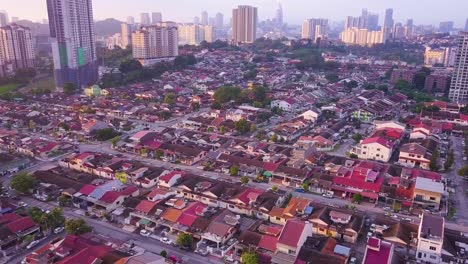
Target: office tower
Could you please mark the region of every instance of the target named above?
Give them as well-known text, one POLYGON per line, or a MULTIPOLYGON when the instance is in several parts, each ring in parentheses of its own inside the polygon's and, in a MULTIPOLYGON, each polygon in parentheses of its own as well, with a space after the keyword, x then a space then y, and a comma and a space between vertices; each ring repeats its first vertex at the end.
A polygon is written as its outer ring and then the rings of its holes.
POLYGON ((133 33, 132 38, 133 58, 139 60, 143 66, 148 66, 158 62, 164 60, 178 56, 178 29, 176 24, 171 22, 165 22, 155 25, 145 26, 133 33))
POLYGON ((184 44, 194 45, 198 45, 204 41, 209 42, 213 42, 215 37, 214 32, 214 27, 209 25, 204 26, 199 24, 184 23, 178 25, 178 34, 179 38, 178 40, 180 45, 186 45, 184 44))
POLYGON ((215 24, 214 26, 219 29, 223 27, 224 25, 224 17, 222 13, 217 13, 215 17, 215 24))
POLYGON ((134 25, 135 24, 135 20, 133 16, 128 16, 126 20, 127 20, 127 24, 134 25))
POLYGON ((283 25, 283 11, 281 3, 278 3, 278 7, 276 11, 275 18, 275 20, 276 24, 280 26, 283 25))
POLYGON ((359 17, 347 16, 346 20, 345 21, 345 30, 351 28, 359 28, 359 17))
POLYGON ((367 11, 369 10, 365 9, 362 9, 362 11, 361 16, 358 17, 348 16, 345 21, 345 29, 352 28, 366 29, 373 30, 377 30, 379 29, 378 22, 378 18, 379 20, 378 14, 372 13, 367 11))
POLYGON ((201 14, 201 24, 204 25, 208 25, 209 20, 208 17, 208 13, 205 11, 204 10, 201 14))
POLYGON ((140 24, 145 25, 150 25, 151 23, 151 19, 149 13, 141 13, 140 16, 140 24))
POLYGON ((256 40, 257 21, 258 17, 257 16, 257 8, 251 6, 241 5, 234 9, 233 8, 232 17, 232 38, 235 43, 252 43, 256 40))
POLYGON ((193 22, 195 24, 200 24, 200 18, 197 16, 195 16, 193 22))
POLYGON ((414 30, 414 26, 413 19, 408 19, 404 28, 404 34, 406 38, 410 38, 413 34, 414 30))
POLYGON ((463 30, 468 31, 468 19, 466 19, 465 25, 465 29, 463 30))
POLYGON ((13 73, 18 69, 27 68, 33 68, 35 55, 33 45, 33 38, 29 28, 14 24, 0 27, 0 77, 13 73))
POLYGON ((126 23, 122 23, 121 26, 121 47, 124 49, 131 45, 132 41, 131 42, 132 32, 132 27, 130 24, 126 23))
POLYGON ((160 22, 162 22, 162 13, 158 12, 153 12, 152 15, 152 24, 156 24, 160 22))
POLYGON ((73 83, 79 88, 96 82, 98 78, 98 65, 97 61, 93 15, 92 6, 92 0, 82 0, 78 1, 64 0, 47 0, 48 15, 54 63, 55 77, 56 87, 63 88, 64 83, 73 83))
POLYGON ((454 69, 449 93, 449 97, 452 101, 456 102, 465 103, 468 101, 468 32, 460 32, 457 38, 457 51, 455 61, 454 69))
POLYGON ((308 19, 303 22, 302 29, 302 33, 301 35, 303 39, 310 39, 314 41, 327 35, 328 31, 328 19, 324 19, 318 18, 316 19, 308 19))
POLYGON ((367 29, 372 31, 376 31, 379 30, 379 24, 378 26, 379 20, 379 15, 375 13, 368 13, 367 20, 367 29))
POLYGON ((439 32, 445 33, 449 33, 453 30, 454 26, 454 22, 452 21, 447 21, 443 22, 440 22, 439 27, 439 32))
POLYGON ((392 30, 394 25, 393 14, 393 10, 392 8, 388 8, 387 10, 386 8, 384 22, 383 27, 390 31, 392 30))
POLYGON ((396 39, 401 39, 405 38, 406 34, 405 33, 405 28, 401 23, 397 23, 394 25, 393 32, 393 38, 396 39))
POLYGON ((8 17, 8 13, 7 15, 6 11, 0 10, 0 26, 6 26, 9 22, 8 17))

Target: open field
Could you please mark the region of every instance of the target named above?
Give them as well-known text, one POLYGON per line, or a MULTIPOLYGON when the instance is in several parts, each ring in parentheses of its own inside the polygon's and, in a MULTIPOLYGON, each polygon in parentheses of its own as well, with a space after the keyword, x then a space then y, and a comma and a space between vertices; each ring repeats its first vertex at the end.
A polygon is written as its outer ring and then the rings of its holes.
POLYGON ((10 83, 12 84, 0 85, 0 94, 4 94, 14 90, 18 88, 19 86, 19 84, 14 83, 10 83))

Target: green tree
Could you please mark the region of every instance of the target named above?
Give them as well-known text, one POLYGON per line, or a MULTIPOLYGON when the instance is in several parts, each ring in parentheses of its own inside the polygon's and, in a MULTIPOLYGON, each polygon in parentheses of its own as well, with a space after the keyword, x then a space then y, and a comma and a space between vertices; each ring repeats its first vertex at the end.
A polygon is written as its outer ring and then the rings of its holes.
POLYGON ((167 251, 163 250, 160 252, 160 256, 162 256, 164 258, 168 257, 167 256, 167 251))
POLYGON ((339 80, 339 76, 335 73, 328 73, 328 75, 327 73, 325 77, 330 83, 334 83, 338 81, 339 80))
POLYGON ((192 110, 194 111, 198 111, 200 108, 200 104, 197 102, 192 102, 191 105, 192 110))
POLYGON ((117 136, 117 137, 112 138, 110 141, 113 147, 116 147, 118 142, 119 142, 121 138, 119 137, 121 136, 117 136))
POLYGON ((240 178, 240 182, 244 185, 248 183, 249 182, 249 178, 245 176, 243 176, 240 178))
POLYGON ((121 63, 119 68, 120 72, 125 73, 133 72, 135 71, 139 71, 143 69, 143 67, 139 61, 134 59, 128 59, 130 60, 126 60, 121 63))
POLYGON ((250 127, 249 124, 249 122, 245 119, 243 118, 236 122, 235 123, 235 128, 240 134, 244 134, 248 132, 250 127))
POLYGON ((170 93, 166 94, 164 99, 164 103, 171 105, 175 104, 175 97, 173 93, 170 93))
POLYGON ((64 93, 68 95, 74 94, 76 92, 76 88, 77 89, 75 84, 73 83, 65 83, 63 89, 64 93))
POLYGON ((92 228, 86 224, 85 220, 81 218, 77 219, 68 219, 65 223, 65 229, 67 233, 68 234, 79 235, 93 231, 92 230, 92 228))
POLYGON ((254 86, 252 89, 253 96, 255 101, 262 102, 266 99, 267 90, 266 89, 264 86, 254 86))
POLYGON ((273 142, 277 142, 278 140, 278 135, 277 134, 273 134, 271 137, 271 139, 273 142))
POLYGON ((361 134, 357 133, 353 135, 353 140, 357 143, 358 143, 362 140, 363 136, 361 134))
POLYGON ((70 126, 66 123, 60 123, 58 126, 66 131, 69 131, 70 130, 70 126))
POLYGON ((277 188, 279 187, 275 185, 271 187, 271 189, 273 192, 277 192, 279 188, 277 188))
POLYGON ((453 150, 450 150, 448 153, 446 161, 444 163, 444 170, 449 170, 452 166, 454 162, 454 155, 453 150))
POLYGON ((241 256, 241 263, 244 264, 258 264, 259 262, 259 257, 257 252, 253 251, 244 251, 241 256))
POLYGON ((437 149, 433 151, 431 159, 429 165, 429 169, 432 171, 438 171, 439 169, 438 161, 439 155, 437 149))
POLYGON ((212 103, 211 108, 214 109, 218 109, 218 110, 222 108, 222 107, 221 103, 215 101, 215 102, 212 103))
POLYGON ((103 128, 105 129, 100 129, 95 131, 95 136, 98 141, 106 141, 116 137, 120 134, 112 128, 103 128))
POLYGON ((227 86, 222 86, 216 90, 213 96, 216 102, 221 103, 219 104, 226 103, 232 100, 236 101, 240 96, 241 93, 241 89, 237 87, 227 86))
POLYGON ((238 174, 239 170, 239 166, 235 165, 232 165, 229 170, 230 175, 232 176, 236 176, 238 174))
POLYGON ((349 157, 353 159, 358 159, 358 155, 357 155, 353 153, 349 154, 349 157))
POLYGON ((361 194, 353 194, 353 195, 352 199, 353 203, 359 204, 361 203, 363 198, 361 194))
POLYGON ((310 184, 306 182, 302 183, 301 187, 303 190, 308 191, 309 189, 310 184))
POLYGON ((35 178, 31 175, 27 173, 23 172, 20 173, 13 176, 10 182, 10 187, 16 191, 20 193, 26 193, 28 192, 35 187, 36 183, 36 182, 35 178))
POLYGON ((193 238, 190 234, 181 232, 178 236, 176 240, 176 244, 179 246, 191 248, 193 243, 193 238))
POLYGON ((461 167, 457 172, 458 175, 462 177, 468 177, 468 165, 464 165, 466 166, 461 167))
POLYGON ((258 129, 257 128, 255 124, 251 124, 250 127, 250 132, 254 132, 258 129))
POLYGON ((58 199, 59 205, 63 207, 68 205, 70 201, 70 198, 67 197, 63 195, 61 195, 58 199))
POLYGON ((226 129, 225 130, 225 126, 220 126, 219 129, 220 133, 223 134, 224 134, 226 129))

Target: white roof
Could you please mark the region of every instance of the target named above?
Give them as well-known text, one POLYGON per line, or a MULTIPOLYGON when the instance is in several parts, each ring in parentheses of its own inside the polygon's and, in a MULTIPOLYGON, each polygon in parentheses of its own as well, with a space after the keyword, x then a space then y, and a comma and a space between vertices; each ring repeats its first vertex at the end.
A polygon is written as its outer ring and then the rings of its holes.
POLYGON ((416 180, 416 183, 415 188, 421 190, 429 191, 431 192, 443 194, 444 192, 444 187, 443 183, 431 180, 431 179, 420 177, 419 176, 416 180))

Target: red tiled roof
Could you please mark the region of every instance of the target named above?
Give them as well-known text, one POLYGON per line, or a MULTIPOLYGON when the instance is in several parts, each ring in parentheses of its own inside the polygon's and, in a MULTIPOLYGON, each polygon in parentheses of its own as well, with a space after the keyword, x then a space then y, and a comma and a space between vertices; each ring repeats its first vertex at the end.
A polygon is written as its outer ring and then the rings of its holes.
MULTIPOLYGON (((366 251, 365 258, 363 264, 387 263, 389 263, 389 262, 391 255, 392 248, 392 244, 391 244, 387 242, 382 242, 381 240, 380 245, 378 250, 377 250, 370 248, 369 249, 370 244, 366 249, 366 251)), ((371 243, 375 244, 374 242, 371 243)))
POLYGON ((294 219, 292 220, 288 220, 285 225, 277 242, 294 248, 298 246, 298 244, 300 237, 301 236, 305 226, 305 222, 298 220, 294 219))
POLYGON ((54 147, 58 145, 58 143, 52 142, 50 142, 50 143, 43 147, 37 150, 41 153, 46 152, 47 152, 51 151, 54 147))
POLYGON ((147 200, 142 200, 135 208, 135 210, 146 213, 150 212, 154 207, 157 203, 156 202, 152 202, 147 200))
POLYGON ((169 173, 167 173, 167 174, 160 177, 159 180, 166 182, 168 182, 174 177, 177 175, 181 175, 182 176, 186 173, 182 171, 173 171, 169 173))
POLYGON ((250 204, 251 201, 255 201, 258 196, 264 192, 263 190, 250 188, 242 192, 237 198, 245 204, 247 205, 250 204))
POLYGON ((189 227, 191 227, 194 222, 197 218, 198 216, 192 214, 184 213, 178 218, 177 222, 182 225, 189 227))
POLYGON ((372 138, 367 138, 363 140, 361 144, 366 144, 377 143, 383 146, 388 148, 392 148, 393 144, 392 142, 388 141, 385 139, 381 137, 370 137, 372 138))
POLYGON ((274 252, 276 251, 277 246, 278 238, 273 236, 267 235, 263 235, 258 245, 258 247, 274 252))
POLYGON ((81 188, 79 192, 85 195, 88 195, 92 193, 97 187, 97 186, 86 184, 88 185, 85 185, 81 188))
POLYGON ((85 159, 90 156, 94 154, 86 152, 84 153, 82 153, 75 157, 75 159, 81 160, 85 159))
POLYGON ((108 203, 112 203, 121 196, 122 196, 122 193, 117 191, 108 191, 99 199, 102 201, 108 203))
POLYGON ((36 225, 33 220, 29 217, 25 217, 18 219, 7 224, 6 226, 11 232, 15 233, 26 230, 35 226, 37 226, 36 225))
POLYGON ((164 195, 168 193, 169 191, 165 189, 156 188, 152 190, 147 196, 148 199, 152 199, 158 195, 164 195))

